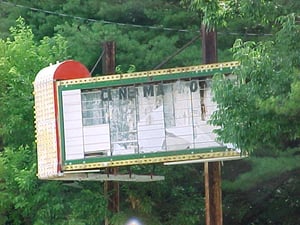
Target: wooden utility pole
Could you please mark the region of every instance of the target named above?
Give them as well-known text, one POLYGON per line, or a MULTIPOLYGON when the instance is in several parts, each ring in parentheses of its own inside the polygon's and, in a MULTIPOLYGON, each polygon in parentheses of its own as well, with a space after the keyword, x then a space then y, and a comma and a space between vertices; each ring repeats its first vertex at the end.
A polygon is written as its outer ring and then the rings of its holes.
POLYGON ((217 56, 217 34, 215 30, 207 30, 207 27, 204 25, 201 26, 202 42, 202 52, 203 64, 206 64, 215 63, 218 61, 217 56))
MULTIPOLYGON (((205 193, 206 221, 206 225, 223 225, 222 202, 221 176, 221 162, 204 162, 205 184, 205 193)), ((203 64, 216 63, 217 61, 217 34, 215 30, 207 30, 207 27, 203 24, 201 28, 202 38, 202 50, 203 64)))
POLYGON ((108 75, 116 73, 115 72, 115 59, 116 45, 114 41, 103 42, 103 50, 104 52, 102 60, 102 72, 104 75, 108 75))
MULTIPOLYGON (((107 75, 114 74, 115 72, 115 58, 116 46, 114 41, 109 41, 111 42, 103 42, 103 47, 102 70, 103 74, 107 75)), ((108 210, 113 213, 115 213, 119 212, 119 204, 120 200, 119 193, 119 182, 115 181, 105 181, 104 184, 104 194, 107 196, 108 200, 108 210)), ((118 170, 117 168, 109 168, 106 170, 108 175, 115 174, 117 174, 118 170)), ((105 225, 109 225, 108 217, 106 217, 105 220, 105 225)))
POLYGON ((205 162, 204 164, 205 180, 205 196, 206 218, 206 225, 222 225, 223 223, 222 206, 222 201, 221 180, 221 167, 220 162, 205 162))

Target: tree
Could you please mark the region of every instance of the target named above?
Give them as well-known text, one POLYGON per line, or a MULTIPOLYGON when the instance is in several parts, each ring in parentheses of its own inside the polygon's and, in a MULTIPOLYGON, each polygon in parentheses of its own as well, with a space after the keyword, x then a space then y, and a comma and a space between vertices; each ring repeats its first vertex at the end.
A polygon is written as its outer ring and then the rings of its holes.
POLYGON ((51 39, 46 37, 40 43, 40 45, 36 45, 34 39, 33 41, 34 36, 30 28, 24 24, 24 19, 18 19, 16 27, 10 29, 13 39, 2 40, 0 41, 1 51, 1 67, 0 65, 1 82, 0 91, 1 89, 0 99, 1 103, 0 114, 0 134, 3 139, 5 145, 13 145, 17 146, 22 145, 31 145, 34 140, 33 115, 33 104, 32 83, 36 75, 39 70, 55 60, 66 58, 65 52, 66 48, 65 47, 66 43, 61 36, 57 36, 51 39))
MULTIPOLYGON (((25 19, 31 26, 37 40, 45 36, 51 36, 58 33, 65 37, 68 42, 68 54, 85 64, 88 68, 92 68, 96 62, 101 52, 101 44, 105 41, 113 39, 117 44, 117 64, 122 65, 126 68, 132 64, 136 65, 137 71, 152 69, 198 34, 197 33, 200 20, 196 13, 191 12, 187 12, 175 1, 164 1, 160 0, 152 1, 140 1, 136 0, 124 1, 97 1, 93 0, 83 1, 52 1, 29 2, 22 0, 13 1, 20 5, 4 4, 12 18, 19 10, 25 19), (191 30, 191 32, 177 31, 178 30, 191 30), (167 26, 173 29, 163 29, 167 26)), ((200 58, 197 49, 201 47, 197 41, 163 67, 184 66, 200 63, 200 58)), ((4 18, 0 18, 3 23, 12 23, 10 16, 8 19, 4 18)), ((101 70, 98 67, 94 74, 101 74, 101 70)))
POLYGON ((82 189, 78 190, 68 187, 62 182, 41 181, 36 178, 36 150, 34 142, 33 103, 33 88, 32 83, 39 70, 50 63, 67 58, 66 51, 66 41, 59 35, 54 36, 53 38, 45 37, 38 43, 34 41, 34 36, 31 30, 25 23, 23 19, 19 18, 15 27, 10 28, 12 39, 0 40, 0 56, 1 60, 0 69, 0 105, 0 133, 4 147, 0 153, 0 224, 99 224, 99 218, 103 218, 106 210, 106 201, 101 192, 98 183, 82 184, 82 189), (82 205, 82 201, 90 201, 89 206, 82 205))
MULTIPOLYGON (((299 59, 297 48, 299 49, 299 27, 297 23, 299 11, 299 2, 294 0, 218 1, 186 0, 187 4, 179 4, 179 1, 169 0, 142 1, 136 0, 111 1, 107 0, 37 1, 13 0, 17 5, 0 2, 1 23, 0 58, 0 136, 3 140, 0 156, 0 224, 99 224, 106 213, 106 200, 102 192, 102 186, 95 182, 77 182, 39 181, 36 176, 36 158, 34 142, 32 82, 37 72, 51 62, 73 57, 91 68, 99 57, 102 41, 114 39, 117 43, 117 62, 124 71, 133 63, 138 71, 151 69, 197 35, 204 14, 200 11, 210 10, 205 20, 213 24, 217 22, 220 33, 218 41, 220 61, 229 61, 234 53, 235 59, 241 61, 241 66, 229 80, 218 75, 213 85, 216 90, 216 98, 220 103, 220 111, 215 114, 214 123, 227 128, 219 131, 223 141, 233 143, 246 150, 254 150, 257 155, 275 145, 293 146, 299 137, 299 59), (8 29, 20 14, 32 28, 32 31, 22 19, 8 33, 8 29), (187 11, 185 7, 189 7, 192 2, 197 3, 198 11, 187 11), (273 21, 278 17, 295 11, 294 15, 273 21), (231 53, 227 49, 235 41, 236 37, 244 39, 236 41, 231 53), (237 36, 230 35, 225 32, 239 32, 237 36), (262 36, 247 36, 247 33, 255 33, 262 36), (274 33, 274 35, 262 35, 265 33, 274 33)), ((203 224, 203 187, 199 164, 166 168, 162 166, 156 173, 167 176, 164 182, 145 184, 122 184, 121 189, 121 215, 114 215, 115 224, 125 222, 129 215, 140 215, 146 224, 203 224)), ((224 205, 231 207, 225 210, 232 218, 232 224, 248 223, 241 217, 245 215, 250 219, 252 208, 247 208, 252 202, 256 202, 257 190, 253 188, 251 201, 247 202, 248 182, 250 177, 258 189, 266 184, 270 175, 281 177, 282 170, 269 170, 276 165, 280 165, 288 171, 292 164, 297 173, 297 150, 288 159, 276 158, 259 158, 249 159, 253 168, 245 177, 236 178, 232 188, 225 188, 224 205), (254 182, 253 175, 257 175, 254 182)), ((298 209, 297 192, 291 189, 299 186, 299 177, 294 174, 286 187, 280 187, 276 193, 280 201, 273 203, 277 208, 288 200, 287 208, 294 207, 290 215, 298 209), (289 197, 290 192, 295 198, 289 197)), ((200 43, 196 42, 169 62, 165 67, 186 66, 200 63, 200 43)), ((268 209, 266 213, 259 214, 256 221, 251 220, 255 225, 260 221, 269 222, 263 218, 272 215, 273 210, 268 209)), ((248 164, 242 161, 232 169, 235 173, 248 164)), ((299 221, 297 216, 289 221, 299 221)), ((141 172, 150 172, 148 167, 141 172)))
POLYGON ((287 16, 280 17, 277 21, 281 28, 278 32, 274 33, 274 41, 258 42, 245 42, 237 40, 233 48, 234 58, 241 63, 240 67, 234 72, 235 76, 229 79, 219 75, 214 78, 213 88, 215 95, 215 99, 219 107, 212 117, 212 124, 221 127, 215 131, 220 135, 220 139, 226 143, 233 143, 242 150, 249 151, 266 148, 272 149, 280 147, 288 147, 293 142, 299 139, 299 125, 300 106, 294 102, 299 100, 299 59, 298 55, 299 43, 299 35, 300 26, 296 23, 294 13, 287 16))

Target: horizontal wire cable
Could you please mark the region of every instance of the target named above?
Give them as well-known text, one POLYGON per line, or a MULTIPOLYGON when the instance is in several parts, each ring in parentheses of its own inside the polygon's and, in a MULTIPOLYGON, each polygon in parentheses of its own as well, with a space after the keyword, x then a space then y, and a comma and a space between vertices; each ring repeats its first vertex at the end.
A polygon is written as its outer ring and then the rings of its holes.
MULTIPOLYGON (((149 29, 178 32, 193 33, 201 33, 200 28, 199 30, 179 29, 160 26, 152 26, 135 24, 125 23, 116 22, 105 20, 98 20, 90 18, 86 18, 58 12, 47 10, 31 7, 13 3, 5 1, 0 1, 0 3, 10 6, 21 8, 33 11, 34 12, 40 12, 51 15, 55 15, 61 17, 65 17, 78 20, 90 22, 95 23, 109 24, 111 25, 124 26, 136 28, 149 29)), ((252 33, 224 32, 217 32, 218 34, 223 35, 244 36, 272 36, 272 34, 266 33, 252 33)))

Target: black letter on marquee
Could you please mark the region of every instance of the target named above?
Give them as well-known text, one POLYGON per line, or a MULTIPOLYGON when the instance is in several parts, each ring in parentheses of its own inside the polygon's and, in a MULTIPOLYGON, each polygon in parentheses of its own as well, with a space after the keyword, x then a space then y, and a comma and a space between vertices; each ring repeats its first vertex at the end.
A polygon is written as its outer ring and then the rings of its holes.
POLYGON ((136 88, 134 87, 128 87, 128 98, 135 98, 136 96, 136 88))
POLYGON ((198 86, 197 81, 193 80, 190 82, 190 91, 192 92, 196 92, 198 88, 198 86))
POLYGON ((101 100, 103 101, 107 101, 112 100, 111 91, 111 89, 103 89, 101 92, 101 100))
POLYGON ((120 87, 119 90, 119 97, 120 101, 122 99, 127 99, 127 88, 125 87, 120 87))
POLYGON ((153 85, 147 85, 143 86, 144 97, 147 97, 149 95, 154 96, 154 90, 153 85))

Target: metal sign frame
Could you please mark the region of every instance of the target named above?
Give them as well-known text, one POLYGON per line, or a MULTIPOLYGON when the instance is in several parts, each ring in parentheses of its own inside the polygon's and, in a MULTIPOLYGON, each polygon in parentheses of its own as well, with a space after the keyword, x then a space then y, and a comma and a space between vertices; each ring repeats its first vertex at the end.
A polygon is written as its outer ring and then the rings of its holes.
POLYGON ((63 100, 62 94, 64 91, 81 89, 79 90, 98 88, 110 88, 131 85, 152 84, 156 84, 160 82, 170 82, 178 80, 184 80, 203 79, 217 73, 228 74, 232 72, 239 64, 238 62, 227 62, 223 63, 220 63, 187 67, 176 68, 159 70, 133 73, 103 76, 89 78, 75 79, 56 81, 56 87, 58 99, 60 148, 62 159, 62 171, 66 171, 89 170, 99 168, 115 167, 142 164, 162 163, 173 162, 181 162, 195 160, 224 159, 228 158, 233 159, 238 159, 242 157, 239 152, 235 150, 229 149, 226 146, 178 150, 176 151, 149 153, 127 155, 123 155, 99 157, 70 160, 65 159, 65 152, 64 125, 62 104, 63 100))

